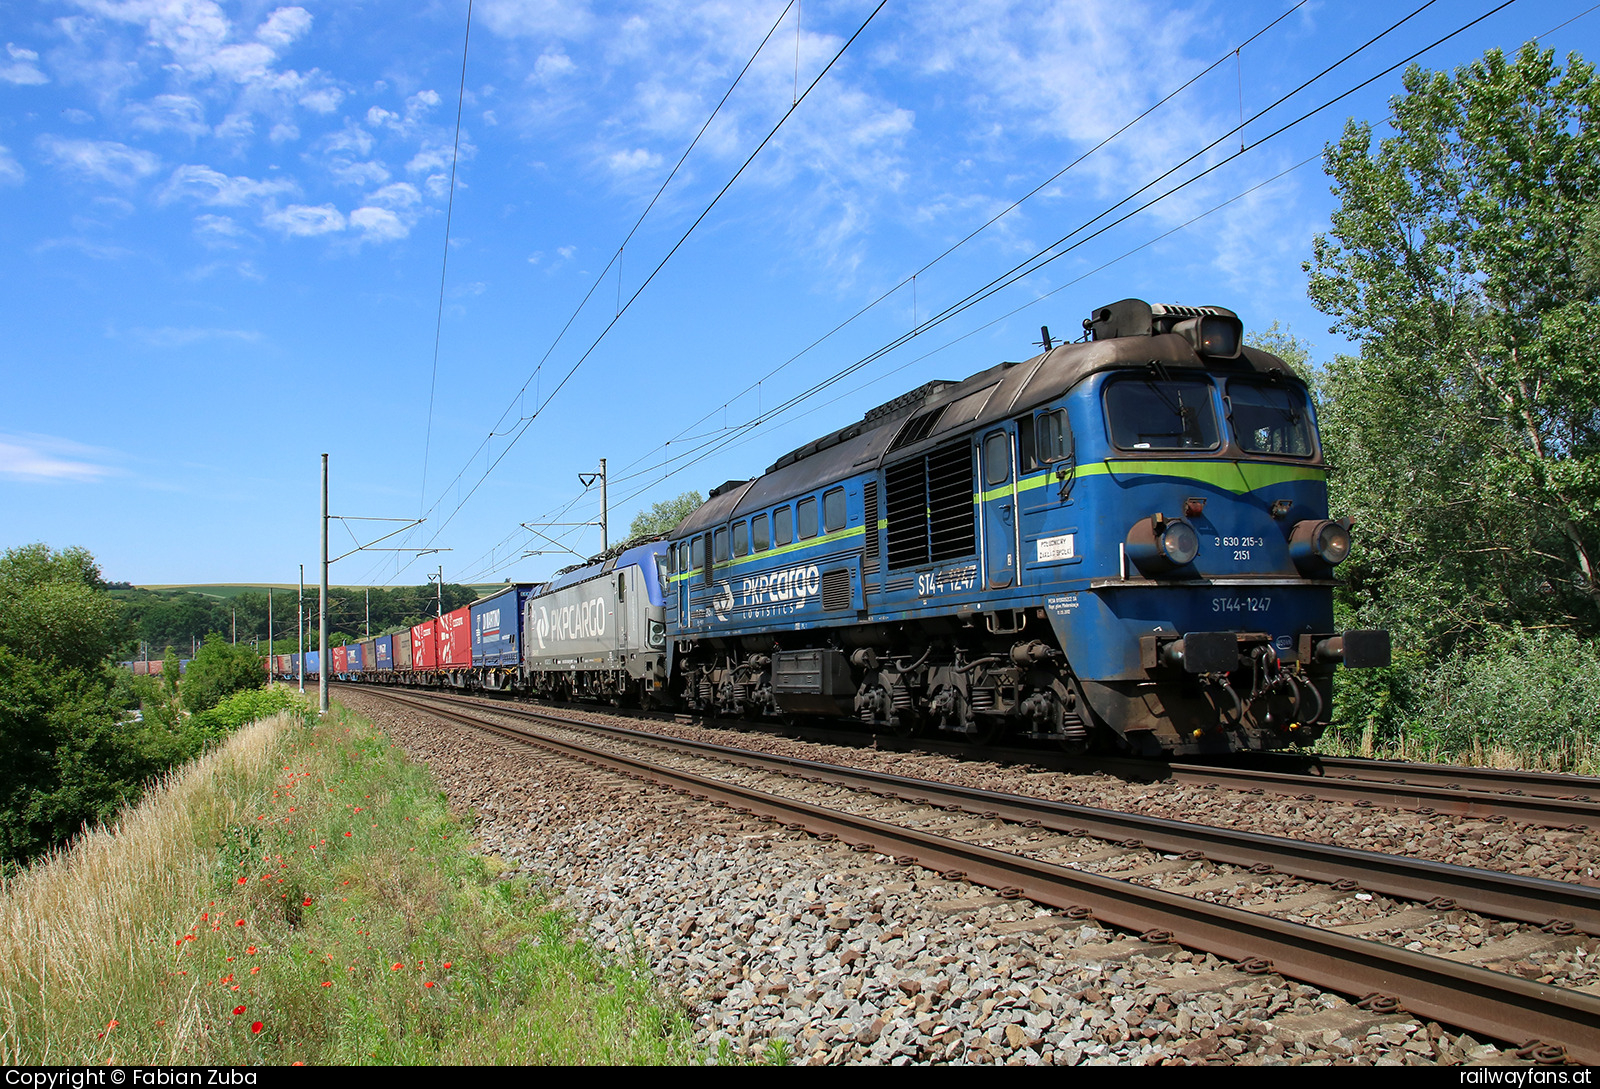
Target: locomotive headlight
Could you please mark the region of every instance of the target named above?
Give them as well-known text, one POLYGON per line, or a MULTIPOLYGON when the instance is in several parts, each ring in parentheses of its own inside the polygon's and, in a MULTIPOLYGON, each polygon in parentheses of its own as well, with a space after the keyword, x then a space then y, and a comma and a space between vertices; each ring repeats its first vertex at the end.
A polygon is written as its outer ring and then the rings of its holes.
POLYGON ((1302 572, 1308 575, 1321 575, 1347 558, 1351 545, 1351 536, 1347 522, 1327 520, 1306 520, 1297 523, 1292 529, 1289 544, 1291 558, 1302 572))
POLYGON ((1161 536, 1161 550, 1174 567, 1184 566, 1194 561, 1198 554, 1199 540, 1197 533, 1189 523, 1181 520, 1173 520, 1166 523, 1165 531, 1161 536))
POLYGON ((1129 532, 1125 544, 1126 555, 1147 575, 1161 574, 1193 563, 1199 552, 1199 536, 1187 521, 1158 514, 1136 523, 1129 532))
POLYGON ((1237 317, 1224 317, 1217 314, 1186 319, 1175 324, 1171 329, 1188 340, 1198 354, 1209 358, 1228 359, 1237 358, 1240 353, 1242 334, 1242 324, 1237 317))

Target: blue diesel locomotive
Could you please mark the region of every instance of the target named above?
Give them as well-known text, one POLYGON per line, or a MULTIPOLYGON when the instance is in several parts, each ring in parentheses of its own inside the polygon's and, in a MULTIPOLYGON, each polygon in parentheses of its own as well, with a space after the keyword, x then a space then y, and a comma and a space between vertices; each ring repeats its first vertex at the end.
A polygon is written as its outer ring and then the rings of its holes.
POLYGON ((1333 630, 1333 570, 1350 549, 1350 521, 1329 519, 1325 467, 1306 386, 1280 358, 1242 344, 1242 324, 1232 310, 1123 301, 1093 311, 1082 342, 1053 346, 1023 363, 1003 363, 958 382, 933 381, 780 458, 761 477, 724 483, 670 535, 663 563, 668 690, 691 709, 722 717, 841 715, 902 736, 938 729, 989 742, 1009 733, 1080 750, 1099 744, 1149 756, 1264 750, 1314 740, 1328 724, 1334 668, 1387 665, 1387 632, 1333 630))

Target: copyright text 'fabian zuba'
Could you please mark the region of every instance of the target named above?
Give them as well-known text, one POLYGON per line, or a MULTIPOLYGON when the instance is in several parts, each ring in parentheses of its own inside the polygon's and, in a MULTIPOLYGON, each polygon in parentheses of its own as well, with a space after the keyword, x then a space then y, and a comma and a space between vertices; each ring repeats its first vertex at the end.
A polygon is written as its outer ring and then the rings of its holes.
POLYGON ((125 1068, 33 1068, 7 1068, 4 1074, 4 1086, 8 1089, 97 1089, 108 1087, 207 1086, 256 1086, 261 1084, 257 1070, 222 1067, 212 1068, 129 1067, 125 1068))

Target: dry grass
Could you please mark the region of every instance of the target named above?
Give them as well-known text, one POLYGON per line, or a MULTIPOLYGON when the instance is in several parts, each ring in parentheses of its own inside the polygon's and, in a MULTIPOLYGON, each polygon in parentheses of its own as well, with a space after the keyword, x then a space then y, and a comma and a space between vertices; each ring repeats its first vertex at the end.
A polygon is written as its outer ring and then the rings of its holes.
POLYGON ((1576 733, 1543 747, 1517 747, 1500 744, 1485 744, 1482 738, 1474 736, 1470 750, 1458 751, 1441 745, 1435 738, 1418 734, 1404 734, 1391 744, 1376 743, 1370 728, 1358 736, 1330 733, 1317 743, 1316 750, 1331 756, 1357 756, 1380 759, 1448 764, 1510 770, 1548 771, 1600 777, 1600 743, 1586 734, 1576 733))
MULTIPOLYGON (((95 827, 11 880, 0 882, 0 1065, 67 1064, 115 1059, 115 1035, 103 1036, 115 1012, 140 1003, 158 971, 165 976, 170 958, 155 953, 173 949, 173 937, 189 928, 191 908, 216 830, 236 823, 250 804, 250 785, 268 777, 278 739, 294 720, 286 714, 253 724, 195 762, 169 773, 141 802, 108 827, 95 827), (85 1054, 85 1041, 105 1041, 85 1054)), ((177 1025, 199 1025, 199 1005, 188 1002, 174 1012, 177 1025)), ((156 1061, 177 1061, 177 1052, 147 1057, 156 1061)), ((167 1037, 181 1043, 182 1032, 167 1037)))
POLYGON ((421 1064, 648 1063, 694 1061, 689 1024, 675 1004, 662 1000, 647 966, 607 964, 573 935, 571 925, 528 880, 502 880, 495 862, 478 855, 432 778, 368 724, 339 710, 314 728, 300 728, 290 713, 249 726, 208 755, 171 774, 135 808, 0 886, 0 1065, 335 1063, 421 1064))

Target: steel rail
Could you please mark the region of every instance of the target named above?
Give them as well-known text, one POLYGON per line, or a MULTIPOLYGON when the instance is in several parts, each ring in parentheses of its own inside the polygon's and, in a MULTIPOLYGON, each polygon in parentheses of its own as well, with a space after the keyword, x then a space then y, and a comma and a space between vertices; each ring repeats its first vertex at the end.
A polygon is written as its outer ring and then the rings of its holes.
POLYGON ((1600 830, 1600 804, 1569 799, 1462 790, 1404 782, 1369 779, 1332 779, 1320 776, 1178 763, 1166 765, 1169 780, 1187 784, 1302 797, 1311 800, 1390 806, 1428 815, 1441 814, 1460 817, 1507 818, 1541 826, 1586 831, 1600 830))
MULTIPOLYGON (((1485 768, 1470 766, 1358 758, 1314 757, 1300 773, 1316 777, 1379 781, 1496 793, 1527 794, 1580 802, 1600 799, 1600 778, 1544 771, 1485 768)), ((1263 770, 1275 770, 1272 765, 1278 762, 1293 762, 1294 758, 1270 755, 1256 758, 1250 762, 1263 770)))
MULTIPOLYGON (((1584 933, 1600 935, 1600 889, 1565 882, 1413 858, 987 790, 672 737, 521 708, 489 708, 451 697, 434 697, 440 701, 573 728, 597 731, 629 740, 682 751, 705 753, 761 770, 829 779, 852 789, 886 793, 913 804, 927 804, 1064 833, 1090 836, 1160 853, 1183 854, 1197 851, 1210 861, 1273 871, 1322 882, 1354 882, 1357 888, 1425 903, 1449 900, 1452 906, 1500 918, 1542 925, 1561 921, 1584 933)), ((392 694, 391 699, 429 710, 431 701, 392 694)))
POLYGON ((424 708, 433 715, 549 750, 592 766, 665 785, 686 794, 863 850, 886 853, 941 873, 949 880, 963 880, 1062 910, 1086 909, 1099 921, 1147 936, 1150 941, 1172 941, 1242 962, 1248 971, 1271 971, 1321 988, 1353 995, 1381 994, 1396 999, 1407 1012, 1508 1041, 1540 1040, 1558 1044, 1581 1063, 1600 1064, 1600 998, 1422 954, 1040 861, 774 795, 569 742, 535 735, 436 706, 424 708))

